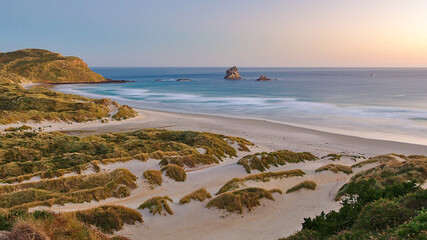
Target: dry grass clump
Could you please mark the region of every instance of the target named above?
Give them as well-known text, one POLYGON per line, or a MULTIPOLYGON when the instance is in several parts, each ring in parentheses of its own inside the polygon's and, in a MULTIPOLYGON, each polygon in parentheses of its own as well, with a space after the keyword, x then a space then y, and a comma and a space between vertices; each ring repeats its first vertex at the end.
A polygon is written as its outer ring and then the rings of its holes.
POLYGON ((349 157, 353 160, 356 161, 358 159, 365 159, 365 157, 360 155, 341 154, 330 153, 332 154, 328 154, 325 156, 321 157, 321 159, 325 159, 325 158, 329 160, 335 161, 337 160, 341 160, 342 157, 349 157))
POLYGON ((130 195, 130 191, 136 188, 136 178, 131 172, 126 169, 117 169, 112 172, 59 178, 11 185, 0 185, 0 208, 27 208, 42 205, 63 204, 69 202, 76 203, 89 202, 93 200, 97 201, 111 197, 122 198, 130 195))
POLYGON ((138 153, 140 154, 135 154, 133 157, 133 158, 144 162, 148 160, 150 155, 147 153, 138 153))
POLYGON ((379 156, 372 157, 366 160, 353 165, 352 164, 353 169, 355 167, 362 167, 365 165, 375 163, 383 163, 391 161, 395 162, 397 161, 393 156, 387 155, 377 155, 379 156))
POLYGON ((237 189, 247 181, 259 181, 266 182, 270 181, 270 179, 294 177, 298 176, 302 176, 306 174, 302 170, 298 169, 295 169, 293 170, 282 171, 276 172, 271 172, 261 173, 249 175, 243 178, 234 178, 229 181, 223 186, 220 189, 216 194, 216 195, 233 190, 237 189))
POLYGON ((315 190, 315 189, 317 185, 314 181, 308 180, 306 180, 294 186, 286 191, 286 193, 289 193, 297 191, 303 188, 311 190, 315 190))
MULTIPOLYGON (((36 176, 46 178, 59 177, 66 173, 74 172, 78 173, 92 166, 98 166, 99 162, 104 164, 127 161, 136 158, 143 161, 149 157, 167 161, 163 164, 174 163, 178 165, 191 167, 196 165, 217 163, 223 156, 230 157, 235 155, 235 149, 229 145, 225 136, 208 133, 172 131, 155 129, 144 129, 135 132, 102 134, 83 137, 69 136, 59 132, 47 133, 16 132, 0 135, 0 182, 9 183, 26 180, 36 176), (203 155, 197 152, 196 148, 203 148, 207 151, 203 155)), ((242 144, 246 142, 241 140, 242 144)))
POLYGON ((118 109, 117 113, 113 115, 113 119, 118 120, 122 120, 136 117, 138 114, 137 112, 127 105, 123 105, 118 109))
MULTIPOLYGON (((267 190, 260 188, 248 188, 244 189, 238 190, 231 192, 226 192, 221 194, 208 202, 207 207, 210 208, 215 207, 219 209, 224 209, 229 212, 234 212, 243 213, 244 207, 250 211, 256 207, 261 205, 260 200, 264 198, 271 200, 275 200, 274 199, 271 192, 267 190)), ((282 192, 276 189, 272 192, 282 192)))
POLYGON ((364 180, 368 180, 372 179, 375 180, 378 188, 382 188, 393 185, 395 183, 403 183, 413 181, 421 185, 426 181, 427 177, 427 158, 422 158, 414 159, 408 158, 408 160, 401 162, 395 160, 391 161, 386 161, 377 166, 367 170, 361 172, 353 176, 350 180, 350 182, 344 185, 339 191, 336 198, 338 198, 346 194, 347 187, 349 183, 353 182, 358 182, 364 180))
POLYGON ((79 211, 75 213, 77 218, 81 221, 90 225, 94 225, 101 230, 106 233, 110 234, 114 232, 122 229, 124 224, 134 224, 138 222, 143 222, 142 215, 138 211, 122 206, 103 206, 83 211, 79 211))
POLYGON ((237 164, 242 165, 248 173, 255 169, 263 172, 270 168, 271 165, 277 167, 280 165, 284 165, 287 163, 296 163, 300 162, 317 160, 318 158, 312 154, 308 152, 302 152, 298 153, 287 150, 279 150, 279 151, 267 153, 266 152, 258 153, 252 155, 248 155, 240 159, 237 164))
POLYGON ((343 172, 347 174, 349 174, 353 173, 352 168, 353 167, 337 164, 327 164, 315 170, 315 172, 330 171, 335 172, 333 173, 343 172))
POLYGON ((189 203, 192 199, 195 200, 202 202, 206 199, 212 198, 211 194, 204 188, 201 188, 197 190, 187 195, 186 195, 180 199, 180 203, 183 204, 189 203))
POLYGON ((68 240, 72 239, 85 240, 128 240, 127 238, 116 236, 107 236, 96 229, 92 228, 78 219, 74 213, 62 213, 62 214, 47 212, 40 212, 40 215, 29 214, 25 214, 19 217, 14 221, 12 229, 10 231, 3 231, 0 236, 3 236, 2 240, 55 240, 68 240))
POLYGON ((163 172, 165 172, 166 176, 167 176, 175 180, 176 181, 182 182, 186 180, 187 176, 187 175, 184 169, 181 167, 177 165, 173 164, 168 164, 170 165, 167 165, 160 170, 163 172))
POLYGON ((154 197, 146 201, 137 208, 142 209, 148 208, 151 214, 152 213, 154 215, 158 213, 158 214, 162 215, 162 214, 166 215, 166 213, 163 213, 163 210, 168 213, 168 214, 173 215, 174 213, 170 207, 168 203, 168 201, 170 202, 174 202, 168 196, 165 196, 161 197, 154 197))
POLYGON ((146 180, 150 185, 154 187, 155 186, 161 186, 162 184, 162 172, 158 170, 147 170, 145 171, 144 171, 143 175, 146 180))

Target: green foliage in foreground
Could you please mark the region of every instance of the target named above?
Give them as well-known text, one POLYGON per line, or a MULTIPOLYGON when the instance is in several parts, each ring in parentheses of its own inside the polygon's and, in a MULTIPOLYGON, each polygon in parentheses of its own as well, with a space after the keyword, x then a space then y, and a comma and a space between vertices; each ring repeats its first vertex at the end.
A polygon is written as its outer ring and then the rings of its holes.
POLYGON ((427 204, 427 190, 421 189, 419 185, 425 181, 427 174, 425 157, 409 158, 404 162, 390 161, 356 175, 342 190, 344 197, 341 208, 337 211, 332 211, 326 214, 324 212, 313 218, 306 218, 303 224, 303 230, 285 239, 379 239, 426 239, 427 229, 427 224, 425 224, 427 204))
POLYGON ((102 206, 97 208, 81 211, 76 212, 76 215, 79 220, 88 224, 94 225, 101 230, 106 233, 112 233, 115 231, 122 229, 124 224, 134 224, 138 222, 142 222, 142 215, 137 211, 126 207, 120 206, 102 206))
POLYGON ((26 133, 16 132, 0 135, 0 181, 10 183, 19 182, 30 179, 35 176, 46 178, 58 177, 70 172, 75 172, 79 173, 89 167, 99 171, 99 164, 130 160, 134 158, 145 160, 147 156, 152 154, 164 159, 166 155, 181 156, 193 156, 197 155, 214 157, 219 161, 226 157, 236 156, 236 150, 227 142, 232 140, 245 146, 248 140, 210 133, 206 133, 186 131, 172 131, 156 129, 144 129, 138 131, 123 133, 102 134, 84 137, 69 136, 59 132, 49 133, 26 133), (199 148, 207 149, 206 154, 200 154, 196 149, 199 148))
MULTIPOLYGON (((115 102, 108 99, 93 99, 71 94, 65 94, 52 91, 42 87, 34 87, 29 89, 25 89, 19 85, 11 84, 0 84, 0 124, 9 124, 19 122, 27 122, 29 121, 40 122, 45 120, 50 121, 68 121, 83 122, 109 117, 109 105, 120 106, 115 102)), ((131 117, 134 115, 123 115, 127 117, 131 117)), ((131 112, 131 108, 126 111, 131 112)))
POLYGON ((242 165, 249 174, 253 170, 258 170, 263 172, 270 168, 271 165, 277 167, 283 165, 287 163, 296 163, 300 162, 317 160, 318 158, 312 154, 308 152, 304 152, 298 153, 287 150, 279 150, 279 151, 267 153, 267 152, 258 153, 250 155, 245 156, 239 160, 237 164, 242 165))

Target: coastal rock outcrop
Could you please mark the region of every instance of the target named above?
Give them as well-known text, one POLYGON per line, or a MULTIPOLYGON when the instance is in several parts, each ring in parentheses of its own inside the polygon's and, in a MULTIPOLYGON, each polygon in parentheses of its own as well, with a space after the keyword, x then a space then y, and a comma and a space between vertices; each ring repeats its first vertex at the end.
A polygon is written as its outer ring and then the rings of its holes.
POLYGON ((231 68, 226 71, 226 77, 225 75, 224 79, 231 79, 233 80, 242 79, 236 66, 235 66, 231 68))
POLYGON ((77 57, 65 57, 60 54, 41 49, 25 49, 16 51, 0 53, 0 83, 79 83, 102 82, 108 82, 104 77, 99 74, 92 71, 83 60, 77 57))
POLYGON ((269 78, 263 75, 262 75, 255 81, 270 81, 273 80, 269 78))

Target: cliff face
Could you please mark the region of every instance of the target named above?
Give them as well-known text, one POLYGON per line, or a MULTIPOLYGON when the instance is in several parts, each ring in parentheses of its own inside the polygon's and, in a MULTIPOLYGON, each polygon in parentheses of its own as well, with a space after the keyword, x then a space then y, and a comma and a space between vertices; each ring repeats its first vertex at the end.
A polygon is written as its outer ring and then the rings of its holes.
POLYGON ((238 70, 236 66, 235 66, 231 68, 226 71, 226 77, 225 75, 224 79, 232 79, 234 80, 243 78, 240 75, 238 70))
POLYGON ((87 65, 80 58, 74 57, 65 57, 60 54, 40 49, 24 49, 12 52, 0 53, 0 83, 67 83, 90 82, 101 82, 106 81, 104 77, 90 70, 87 65))

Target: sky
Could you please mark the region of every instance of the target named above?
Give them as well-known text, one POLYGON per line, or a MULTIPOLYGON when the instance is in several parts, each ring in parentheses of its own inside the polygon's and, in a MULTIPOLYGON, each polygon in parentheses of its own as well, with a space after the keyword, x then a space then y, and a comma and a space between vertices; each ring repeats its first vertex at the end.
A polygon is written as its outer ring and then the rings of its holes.
POLYGON ((93 67, 216 67, 232 66, 251 67, 427 67, 427 0, 239 0, 74 0, 70 1, 48 0, 0 0, 0 52, 6 52, 26 48, 40 48, 58 52, 66 56, 78 56, 93 67))

